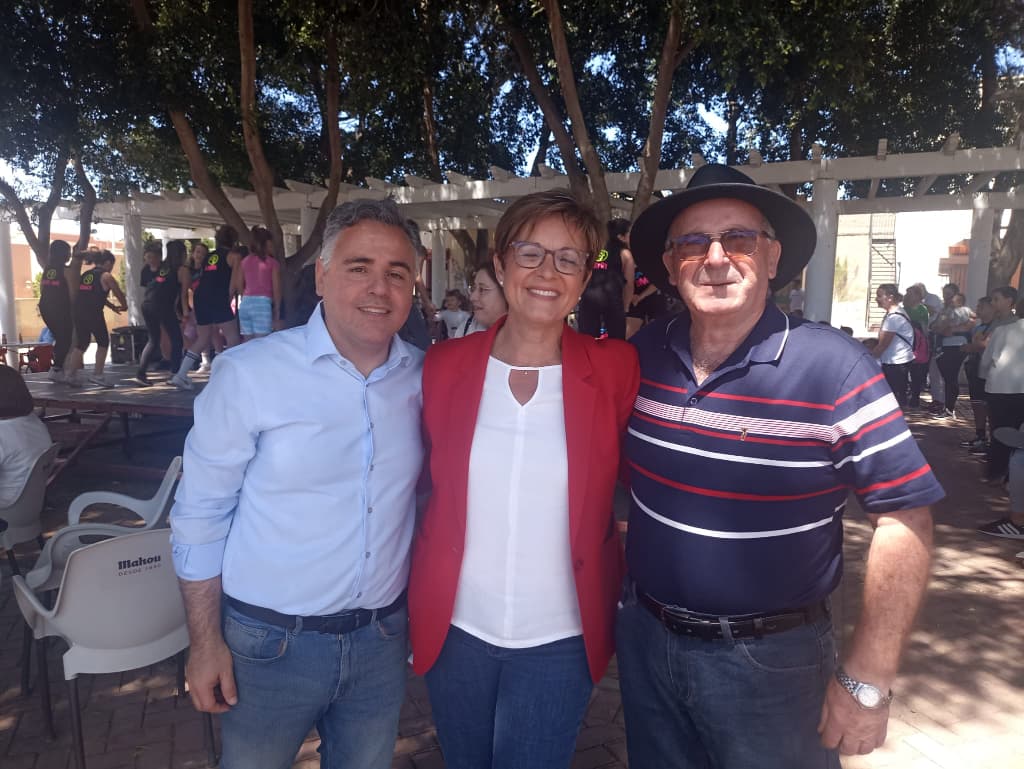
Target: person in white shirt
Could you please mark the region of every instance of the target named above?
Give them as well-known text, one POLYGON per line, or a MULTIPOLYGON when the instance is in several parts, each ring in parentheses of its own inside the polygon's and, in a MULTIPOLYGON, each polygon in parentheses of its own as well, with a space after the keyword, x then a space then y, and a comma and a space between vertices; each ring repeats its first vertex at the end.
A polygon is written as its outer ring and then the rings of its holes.
POLYGON ((442 338, 453 339, 464 335, 465 327, 470 317, 470 313, 462 308, 466 300, 459 290, 448 290, 445 295, 444 302, 444 309, 437 313, 437 319, 442 325, 442 338))
POLYGON ((900 306, 902 297, 895 284, 883 284, 878 287, 876 294, 876 303, 887 312, 879 330, 878 343, 871 353, 880 361, 884 375, 901 408, 906 408, 908 393, 909 369, 914 359, 913 345, 914 331, 908 315, 900 306))
POLYGON ((37 460, 53 443, 45 426, 33 412, 33 400, 21 375, 15 368, 0 365, 0 508, 8 507, 19 498, 37 460))

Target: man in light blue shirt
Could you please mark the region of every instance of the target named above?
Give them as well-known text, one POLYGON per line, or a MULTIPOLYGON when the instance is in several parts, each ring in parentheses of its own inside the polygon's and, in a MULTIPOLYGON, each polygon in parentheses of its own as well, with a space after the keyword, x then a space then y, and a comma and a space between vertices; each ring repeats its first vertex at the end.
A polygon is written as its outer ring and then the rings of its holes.
POLYGON ((191 648, 187 672, 192 700, 198 710, 222 714, 222 769, 277 769, 290 766, 311 726, 318 727, 322 767, 390 768, 406 677, 407 639, 405 597, 416 490, 423 454, 420 431, 422 353, 396 336, 411 307, 418 233, 391 200, 347 202, 330 214, 316 271, 317 290, 323 299, 306 324, 230 349, 216 359, 210 382, 195 403, 195 425, 186 440, 183 477, 171 515, 174 560, 188 614, 191 648))

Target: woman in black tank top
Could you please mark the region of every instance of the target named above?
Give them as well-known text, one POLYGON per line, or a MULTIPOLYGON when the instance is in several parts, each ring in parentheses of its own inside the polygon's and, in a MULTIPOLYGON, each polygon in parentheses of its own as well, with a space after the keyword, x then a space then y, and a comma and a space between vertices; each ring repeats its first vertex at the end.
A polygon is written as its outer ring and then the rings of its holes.
POLYGON ((169 380, 171 384, 180 389, 192 389, 193 385, 188 375, 193 366, 201 360, 201 354, 209 348, 215 334, 222 333, 228 347, 236 346, 240 341, 237 321, 231 309, 231 271, 238 266, 240 253, 236 244, 238 235, 234 229, 226 225, 218 229, 214 239, 218 247, 212 252, 208 253, 200 268, 200 275, 198 284, 193 292, 193 311, 197 328, 197 336, 185 352, 178 370, 169 380))
POLYGON ((115 262, 115 256, 106 250, 94 255, 87 254, 85 258, 91 258, 94 266, 80 275, 75 298, 74 315, 76 338, 76 344, 69 357, 67 382, 73 386, 84 385, 77 373, 84 368, 83 355, 94 338, 97 346, 93 373, 89 378, 89 382, 104 387, 110 386, 104 378, 104 370, 109 344, 109 337, 103 312, 105 305, 120 314, 127 309, 126 297, 111 272, 115 262), (120 305, 113 305, 106 298, 112 291, 120 305))
POLYGON ((577 316, 578 331, 596 338, 602 337, 602 329, 609 338, 626 339, 626 309, 632 300, 635 265, 628 247, 628 233, 632 223, 625 219, 616 219, 608 222, 608 239, 606 247, 600 252, 594 265, 590 280, 581 298, 577 316))
POLYGON ((74 329, 72 311, 72 300, 69 288, 69 278, 74 280, 77 286, 78 273, 80 268, 81 256, 77 254, 72 255, 70 244, 62 240, 55 240, 50 245, 47 265, 41 277, 39 311, 44 322, 54 337, 53 358, 50 376, 53 381, 64 382, 64 366, 72 345, 74 329), (67 265, 70 257, 71 264, 67 265))

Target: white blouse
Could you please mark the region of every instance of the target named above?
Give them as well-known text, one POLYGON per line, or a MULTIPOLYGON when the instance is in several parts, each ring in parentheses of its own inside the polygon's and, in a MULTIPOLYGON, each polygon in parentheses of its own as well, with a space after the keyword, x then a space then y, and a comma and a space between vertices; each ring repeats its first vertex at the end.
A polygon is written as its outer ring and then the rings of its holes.
POLYGON ((488 643, 505 648, 527 648, 582 634, 569 539, 568 476, 561 365, 538 368, 538 387, 528 403, 520 405, 510 390, 509 377, 523 370, 489 358, 470 456, 465 549, 451 623, 488 643))

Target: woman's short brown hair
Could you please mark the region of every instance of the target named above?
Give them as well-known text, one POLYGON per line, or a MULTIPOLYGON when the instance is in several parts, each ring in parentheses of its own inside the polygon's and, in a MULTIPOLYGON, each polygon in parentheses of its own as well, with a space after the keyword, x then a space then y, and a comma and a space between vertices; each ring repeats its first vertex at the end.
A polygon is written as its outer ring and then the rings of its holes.
POLYGON ((14 418, 29 415, 33 410, 33 401, 30 393, 21 374, 14 368, 0 364, 0 419, 14 418))
POLYGON ((515 238, 542 219, 552 216, 559 216, 567 223, 579 229, 584 236, 587 254, 587 270, 591 268, 598 252, 603 247, 606 236, 606 229, 589 203, 584 202, 565 189, 555 189, 530 194, 516 200, 503 214, 497 225, 495 233, 495 249, 503 263, 508 248, 515 238))

